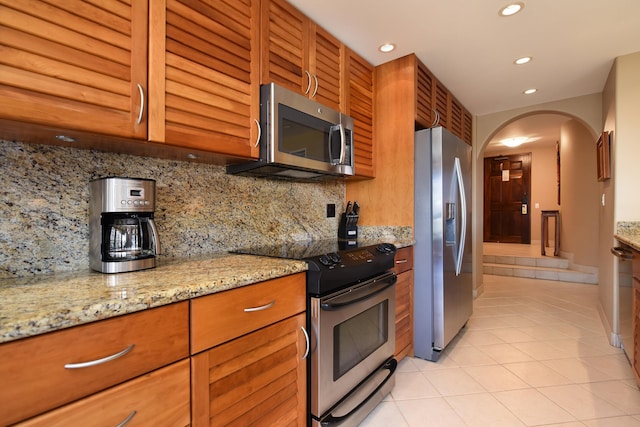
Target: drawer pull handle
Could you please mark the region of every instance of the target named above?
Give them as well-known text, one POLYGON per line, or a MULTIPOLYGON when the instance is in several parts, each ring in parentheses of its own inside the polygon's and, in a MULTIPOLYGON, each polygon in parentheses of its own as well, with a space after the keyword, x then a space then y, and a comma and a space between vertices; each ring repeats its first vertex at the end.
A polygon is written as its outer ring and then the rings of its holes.
POLYGON ((302 331, 305 337, 306 345, 306 349, 304 354, 302 357, 303 360, 306 359, 309 354, 310 348, 310 339, 308 333, 304 327, 301 327, 301 331, 302 331))
POLYGON ((266 310, 274 306, 276 302, 277 301, 273 300, 271 302, 265 305, 261 306, 248 308, 244 308, 244 312, 253 312, 266 310))
POLYGON ((98 365, 115 360, 125 355, 135 348, 135 344, 132 344, 123 350, 117 353, 103 358, 90 361, 86 362, 65 364, 63 368, 70 369, 77 369, 95 366, 98 365))
POLYGON ((398 264, 403 264, 408 262, 408 259, 403 259, 401 260, 396 260, 395 263, 398 264))
POLYGON ((135 410, 131 412, 132 413, 120 423, 115 427, 123 427, 129 423, 135 416, 138 413, 135 410))

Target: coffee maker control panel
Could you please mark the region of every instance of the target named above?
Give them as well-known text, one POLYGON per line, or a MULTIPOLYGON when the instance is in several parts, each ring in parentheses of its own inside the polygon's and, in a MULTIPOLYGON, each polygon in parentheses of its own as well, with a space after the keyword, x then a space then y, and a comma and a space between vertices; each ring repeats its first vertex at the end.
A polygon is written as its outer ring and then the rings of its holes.
POLYGON ((100 206, 96 206, 102 213, 133 212, 153 212, 155 209, 155 181, 150 179, 111 177, 92 181, 93 193, 100 195, 95 201, 100 206))

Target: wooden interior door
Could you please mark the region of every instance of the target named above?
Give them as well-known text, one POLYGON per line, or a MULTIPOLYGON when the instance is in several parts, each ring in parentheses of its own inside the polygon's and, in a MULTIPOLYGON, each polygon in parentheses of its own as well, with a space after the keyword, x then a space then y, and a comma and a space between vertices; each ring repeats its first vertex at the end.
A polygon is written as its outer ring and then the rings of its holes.
POLYGON ((531 244, 531 227, 529 203, 531 199, 531 153, 484 158, 484 242, 497 242, 531 244))

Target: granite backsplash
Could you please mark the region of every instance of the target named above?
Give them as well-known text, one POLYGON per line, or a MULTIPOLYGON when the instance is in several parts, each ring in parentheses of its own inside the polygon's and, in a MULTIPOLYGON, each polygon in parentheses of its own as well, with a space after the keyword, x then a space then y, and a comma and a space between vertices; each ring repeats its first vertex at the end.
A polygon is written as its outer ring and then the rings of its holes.
MULTIPOLYGON (((211 254, 243 247, 287 240, 308 240, 337 237, 339 213, 344 209, 346 185, 342 180, 320 183, 297 183, 226 175, 224 166, 176 161, 55 146, 30 144, 0 140, 0 261, 0 279, 88 269, 88 184, 91 179, 107 176, 125 176, 155 179, 157 196, 156 220, 162 248, 162 257, 177 258, 211 254), (329 219, 326 214, 328 202, 336 205, 337 216, 329 219)), ((360 235, 364 237, 393 237, 412 239, 411 227, 361 227, 360 235)))

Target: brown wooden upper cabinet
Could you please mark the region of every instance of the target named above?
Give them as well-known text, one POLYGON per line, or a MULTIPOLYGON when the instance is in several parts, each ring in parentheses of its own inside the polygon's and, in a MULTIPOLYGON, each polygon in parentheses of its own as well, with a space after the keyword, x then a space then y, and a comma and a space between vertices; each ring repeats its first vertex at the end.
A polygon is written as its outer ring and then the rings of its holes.
POLYGON ((294 7, 284 0, 262 0, 262 47, 262 73, 261 82, 264 84, 272 82, 296 92, 301 93, 329 107, 340 110, 340 95, 342 65, 341 60, 344 47, 342 43, 294 7))
POLYGON ((177 148, 184 154, 192 149, 226 158, 257 158, 259 154, 259 134, 260 84, 274 82, 353 116, 356 122, 356 175, 373 177, 373 67, 284 0, 203 1, 195 0, 125 0, 94 6, 95 1, 31 0, 27 2, 0 0, 0 118, 4 125, 0 137, 20 137, 25 142, 54 143, 53 137, 63 130, 91 142, 76 146, 132 152, 136 154, 165 156, 177 148), (163 144, 162 153, 150 144, 130 144, 132 139, 163 144))
POLYGON ((343 111, 354 119, 354 156, 356 177, 367 178, 375 178, 375 158, 373 154, 373 147, 374 133, 373 128, 374 106, 374 67, 369 63, 350 49, 345 48, 344 72, 345 78, 343 83, 344 95, 343 111))
POLYGON ((184 0, 154 0, 150 2, 149 77, 150 96, 149 113, 149 140, 156 142, 165 142, 172 145, 236 156, 258 158, 259 151, 257 146, 259 110, 259 0, 250 0, 233 2, 184 0))
POLYGON ((106 2, 98 6, 82 1, 28 1, 0 0, 0 115, 3 119, 119 136, 147 139, 147 127, 145 107, 147 88, 147 45, 148 11, 146 1, 106 2))
POLYGON ((472 144, 472 118, 471 114, 428 69, 413 53, 405 58, 415 70, 416 78, 416 104, 415 121, 418 127, 425 128, 435 126, 443 126, 470 145, 472 144))

